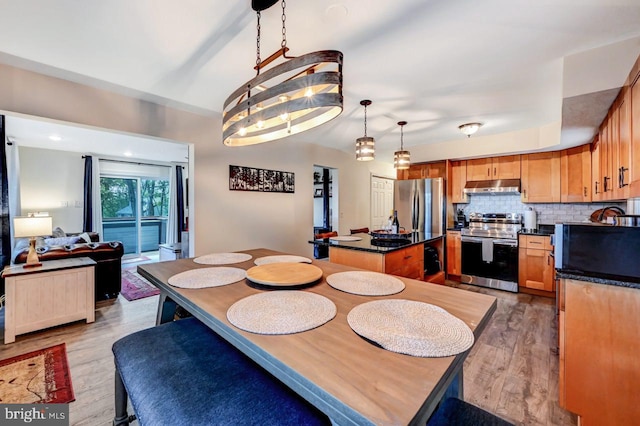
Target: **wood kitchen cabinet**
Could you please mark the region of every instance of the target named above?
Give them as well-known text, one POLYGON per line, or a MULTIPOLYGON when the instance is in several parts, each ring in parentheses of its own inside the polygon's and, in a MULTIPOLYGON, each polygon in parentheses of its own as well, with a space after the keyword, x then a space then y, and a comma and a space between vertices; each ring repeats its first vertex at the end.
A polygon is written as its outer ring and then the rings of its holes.
POLYGON ((599 136, 597 135, 591 147, 591 170, 592 194, 591 198, 593 202, 600 201, 602 200, 602 183, 600 175, 600 143, 599 136))
POLYGON ((447 275, 459 277, 461 274, 461 235, 460 231, 446 231, 446 251, 447 257, 446 261, 447 267, 447 275))
MULTIPOLYGON (((631 141, 631 162, 629 176, 630 174, 630 182, 629 197, 640 197, 640 72, 637 72, 631 80, 630 91, 631 103, 630 107, 631 141)), ((636 72, 640 67, 640 58, 635 66, 636 72)))
POLYGON ((560 202, 561 198, 560 181, 560 151, 548 152, 522 155, 521 201, 525 203, 537 203, 560 202))
POLYGON ((521 175, 521 155, 513 155, 511 156, 506 156, 467 160, 467 180, 472 181, 476 181, 500 179, 518 179, 521 175))
POLYGON ((555 297, 555 281, 554 277, 555 271, 554 261, 551 255, 552 248, 549 236, 520 235, 519 250, 519 290, 529 289, 548 293, 534 293, 551 297, 555 297))
POLYGON ((565 203, 576 202, 591 202, 592 198, 591 181, 591 149, 589 144, 561 151, 560 162, 561 172, 560 176, 561 192, 561 202, 565 203))
POLYGON ((640 331, 638 315, 640 311, 640 289, 568 279, 561 279, 559 287, 559 383, 559 405, 578 415, 582 426, 635 424, 640 417, 640 405, 637 400, 640 387, 640 369, 638 365, 637 343, 640 339, 640 331))
POLYGON ((617 133, 613 140, 617 142, 617 155, 614 156, 615 162, 614 169, 616 178, 615 181, 613 199, 625 199, 629 197, 630 190, 629 186, 631 166, 631 92, 628 87, 623 87, 618 98, 616 112, 614 122, 618 128, 617 133))
POLYGON ((450 161, 450 184, 449 186, 450 190, 449 194, 451 203, 469 203, 469 196, 463 191, 467 181, 467 160, 461 161, 450 161))
POLYGON ((334 246, 329 246, 329 262, 370 270, 377 272, 392 274, 410 278, 424 280, 424 244, 417 244, 386 253, 376 253, 356 250, 334 246))
POLYGON ((397 179, 401 180, 410 179, 423 179, 445 177, 446 175, 446 161, 437 161, 439 162, 425 163, 421 163, 411 164, 408 170, 397 170, 397 179))

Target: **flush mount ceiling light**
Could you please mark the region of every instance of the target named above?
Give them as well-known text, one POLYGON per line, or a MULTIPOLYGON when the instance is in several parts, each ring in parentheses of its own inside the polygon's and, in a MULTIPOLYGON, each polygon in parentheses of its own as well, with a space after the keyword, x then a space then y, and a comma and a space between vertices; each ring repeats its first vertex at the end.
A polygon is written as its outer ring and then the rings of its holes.
POLYGON ((399 170, 409 169, 410 163, 410 152, 403 149, 403 127, 408 123, 405 121, 401 121, 397 123, 400 127, 401 133, 401 145, 400 150, 394 153, 394 167, 399 170))
POLYGON ((342 71, 343 53, 331 50, 314 52, 296 57, 287 56, 285 1, 282 1, 282 37, 281 48, 262 62, 260 55, 260 21, 261 11, 266 10, 278 1, 272 0, 252 0, 252 8, 257 12, 257 42, 256 77, 241 86, 228 97, 223 106, 223 143, 228 146, 244 146, 272 141, 311 129, 327 122, 339 115, 343 108, 342 81, 342 71), (261 73, 264 68, 279 57, 288 60, 261 73))
POLYGON ((367 116, 366 114, 367 108, 372 102, 369 100, 363 100, 359 103, 364 106, 364 137, 361 137, 356 140, 356 160, 363 161, 369 161, 375 159, 375 142, 374 138, 367 136, 367 116))
POLYGON ((458 127, 462 133, 463 133, 469 137, 473 134, 477 132, 478 130, 482 125, 482 123, 479 123, 475 122, 473 123, 469 123, 463 124, 458 127))

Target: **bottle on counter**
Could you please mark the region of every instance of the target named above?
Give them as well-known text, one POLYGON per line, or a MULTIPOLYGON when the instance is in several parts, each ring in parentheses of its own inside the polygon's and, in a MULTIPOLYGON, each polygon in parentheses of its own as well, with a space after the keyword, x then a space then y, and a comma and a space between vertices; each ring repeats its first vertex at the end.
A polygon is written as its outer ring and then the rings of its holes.
POLYGON ((393 215, 394 211, 392 210, 391 209, 387 224, 385 228, 386 231, 391 232, 393 224, 393 215))
POLYGON ((397 210, 394 210, 393 213, 393 219, 391 233, 396 234, 399 232, 400 228, 399 222, 397 216, 397 210))

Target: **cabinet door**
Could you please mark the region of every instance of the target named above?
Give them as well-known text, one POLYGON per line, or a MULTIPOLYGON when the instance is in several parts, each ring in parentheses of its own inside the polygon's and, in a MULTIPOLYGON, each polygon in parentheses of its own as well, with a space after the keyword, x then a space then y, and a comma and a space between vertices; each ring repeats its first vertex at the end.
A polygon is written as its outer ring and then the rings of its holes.
POLYGON ((630 169, 630 197, 640 197, 640 78, 638 78, 631 87, 631 155, 632 159, 630 169))
POLYGON ((592 201, 602 201, 602 183, 600 173, 600 143, 599 136, 592 146, 591 156, 591 160, 592 180, 592 201))
POLYGON ((590 144, 584 145, 562 151, 560 160, 561 168, 561 202, 565 203, 576 202, 591 202, 591 157, 590 144))
POLYGON ((612 185, 613 183, 611 169, 612 169, 611 160, 611 139, 610 120, 608 117, 605 123, 602 127, 602 134, 600 154, 600 174, 602 182, 602 200, 608 200, 612 198, 612 185))
POLYGON ((552 292, 554 291, 553 268, 551 260, 550 251, 537 249, 523 248, 519 248, 519 286, 527 288, 552 292))
POLYGON ((473 181, 492 180, 492 165, 491 158, 484 158, 480 159, 467 160, 467 181, 473 181))
POLYGON ((617 192, 615 196, 616 199, 625 199, 629 198, 629 189, 631 161, 631 92, 627 88, 623 88, 620 105, 618 109, 619 137, 618 141, 617 172, 618 180, 617 192))
POLYGON ((463 192, 467 180, 466 176, 467 172, 467 161, 451 161, 451 166, 450 191, 451 203, 468 203, 469 201, 468 195, 463 192))
POLYGON ((496 157, 492 159, 492 179, 519 179, 521 176, 521 159, 520 155, 514 155, 512 156, 508 156, 496 157))
POLYGON ((560 202, 560 151, 550 152, 522 155, 522 191, 521 196, 522 202, 528 203, 549 202, 560 202))
POLYGON ((447 231, 446 235, 447 255, 447 274, 452 275, 461 276, 461 236, 460 232, 452 231, 447 231))

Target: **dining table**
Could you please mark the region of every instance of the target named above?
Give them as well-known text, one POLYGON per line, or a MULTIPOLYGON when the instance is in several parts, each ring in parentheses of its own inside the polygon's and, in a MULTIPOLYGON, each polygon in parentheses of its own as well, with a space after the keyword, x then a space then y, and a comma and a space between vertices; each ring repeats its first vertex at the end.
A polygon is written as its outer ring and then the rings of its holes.
MULTIPOLYGON (((314 293, 327 298, 336 305, 336 316, 322 325, 306 331, 289 334, 259 334, 238 329, 227 319, 227 312, 234 303, 258 293, 290 290, 286 288, 257 285, 245 278, 232 284, 206 288, 182 288, 169 284, 170 277, 186 271, 217 266, 196 263, 193 258, 138 265, 137 272, 160 290, 157 323, 173 320, 177 305, 182 307, 324 413, 337 425, 392 425, 425 424, 444 398, 451 396, 463 399, 463 363, 471 349, 453 356, 437 357, 412 356, 388 350, 354 332, 346 318, 356 306, 375 300, 398 299, 421 302, 439 307, 463 321, 471 330, 476 342, 496 308, 496 298, 488 295, 397 276, 406 285, 400 293, 383 296, 365 296, 338 290, 327 283, 327 277, 332 274, 359 269, 322 260, 308 260, 322 270, 322 277, 304 286, 297 286, 294 290, 314 293)), ((263 257, 290 254, 264 248, 237 251, 249 255, 252 259, 224 266, 247 270, 255 266, 255 260, 263 257)))

